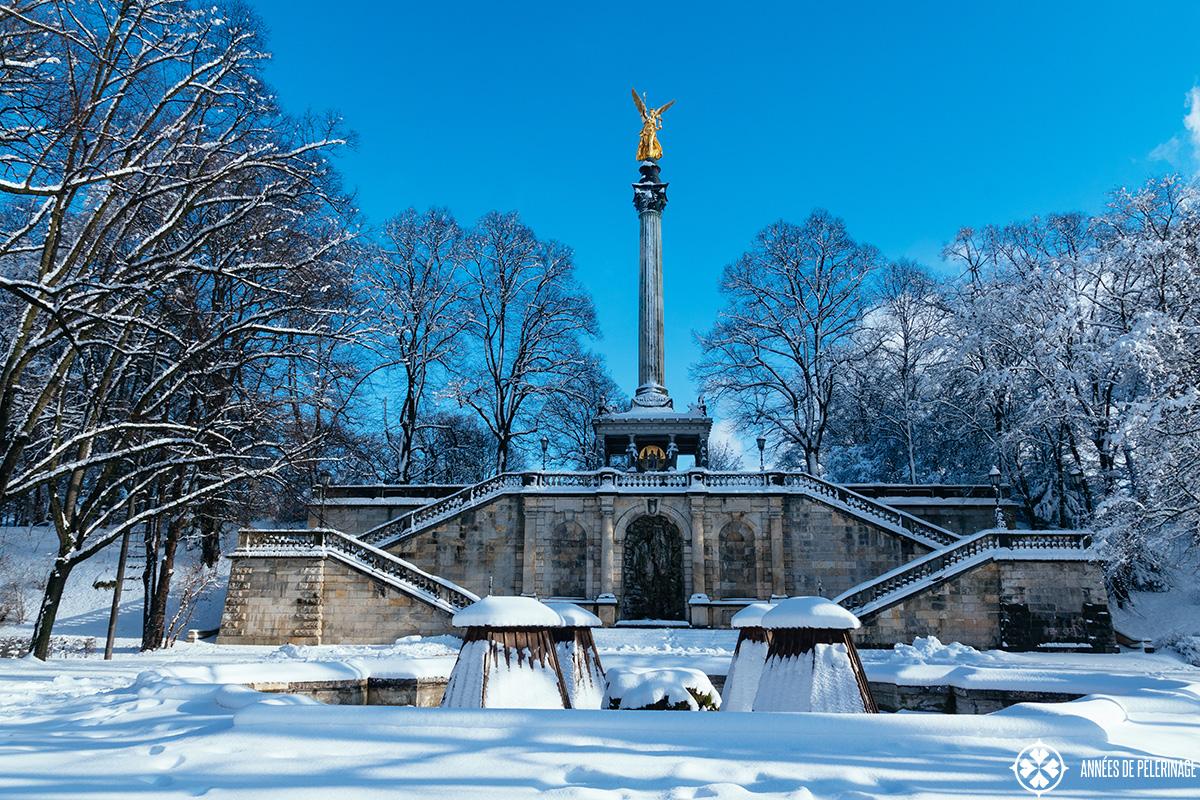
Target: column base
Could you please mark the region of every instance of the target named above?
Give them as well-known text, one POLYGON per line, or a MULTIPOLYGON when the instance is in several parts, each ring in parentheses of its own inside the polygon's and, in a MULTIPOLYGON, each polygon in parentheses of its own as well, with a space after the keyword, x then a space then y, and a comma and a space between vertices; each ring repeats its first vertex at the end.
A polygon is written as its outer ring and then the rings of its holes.
POLYGON ((665 387, 652 383, 642 385, 638 388, 631 403, 631 408, 664 408, 673 410, 673 401, 669 396, 665 387))

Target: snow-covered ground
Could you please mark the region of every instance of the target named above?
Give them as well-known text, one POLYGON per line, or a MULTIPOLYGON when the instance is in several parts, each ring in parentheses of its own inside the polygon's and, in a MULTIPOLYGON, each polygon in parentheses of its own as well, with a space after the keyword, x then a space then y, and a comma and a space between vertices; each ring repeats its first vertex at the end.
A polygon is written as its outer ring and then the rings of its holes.
MULTIPOLYGON (((1018 686, 1053 675, 1058 686, 1105 686, 1107 692, 1062 705, 1023 705, 983 717, 909 713, 872 715, 437 709, 327 706, 297 696, 261 695, 236 684, 249 681, 447 673, 453 662, 453 639, 409 639, 390 647, 225 647, 181 644, 167 652, 143 655, 122 652, 111 663, 94 658, 0 660, 0 796, 30 798, 214 797, 282 800, 286 798, 379 797, 725 798, 764 797, 818 798, 923 797, 1013 798, 1024 794, 1010 768, 1021 750, 1039 741, 1059 751, 1068 768, 1054 797, 1200 797, 1200 777, 1149 777, 1147 757, 1200 760, 1200 671, 1167 654, 1031 655, 955 652, 955 648, 863 653, 868 672, 948 676, 969 685, 1005 683, 1018 686), (1084 777, 1085 764, 1109 758, 1119 777, 1084 777)), ((605 664, 727 664, 732 641, 722 632, 672 631, 656 644, 653 631, 596 631, 605 664)))
MULTIPOLYGON (((44 800, 55 798, 204 797, 258 800, 357 798, 714 798, 1010 798, 1027 796, 1012 768, 1024 750, 1025 781, 1048 776, 1054 748, 1066 769, 1045 797, 1200 798, 1200 774, 1184 760, 1200 761, 1200 671, 1169 651, 1104 655, 994 653, 926 640, 891 651, 860 651, 870 679, 916 684, 947 684, 969 688, 1046 689, 1090 695, 1082 700, 1058 705, 1021 705, 985 717, 911 713, 868 715, 605 711, 483 710, 327 706, 296 696, 258 694, 238 684, 267 680, 314 680, 369 675, 394 677, 449 674, 458 644, 452 637, 409 638, 387 647, 220 647, 202 642, 147 654, 136 653, 138 603, 132 598, 125 604, 115 660, 67 654, 44 663, 31 659, 0 659, 0 796, 44 800)), ((721 675, 727 670, 737 634, 732 631, 608 629, 594 631, 605 667, 685 667, 721 675)), ((93 575, 75 586, 58 632, 102 640, 110 592, 92 589, 93 575)), ((0 629, 0 635, 27 635, 29 624, 0 629)), ((211 627, 211 618, 194 621, 192 627, 211 627)))

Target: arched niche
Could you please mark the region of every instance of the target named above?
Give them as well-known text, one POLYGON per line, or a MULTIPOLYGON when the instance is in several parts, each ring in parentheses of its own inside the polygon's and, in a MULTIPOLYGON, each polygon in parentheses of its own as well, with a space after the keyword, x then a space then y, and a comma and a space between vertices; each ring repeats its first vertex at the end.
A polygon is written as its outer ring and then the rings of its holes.
POLYGON ((685 604, 683 576, 683 540, 677 525, 664 515, 643 515, 628 525, 624 539, 622 619, 650 619, 685 620, 685 604))

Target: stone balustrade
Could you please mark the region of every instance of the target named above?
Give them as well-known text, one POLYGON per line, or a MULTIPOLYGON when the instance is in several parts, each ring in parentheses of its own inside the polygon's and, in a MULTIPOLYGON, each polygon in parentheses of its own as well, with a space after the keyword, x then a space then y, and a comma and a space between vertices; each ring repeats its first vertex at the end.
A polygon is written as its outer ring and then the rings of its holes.
POLYGON ((1052 550, 1057 555, 1076 554, 1079 559, 1086 559, 1091 540, 1086 534, 1073 531, 1049 532, 1027 531, 985 531, 928 555, 835 598, 836 602, 857 613, 876 612, 889 605, 899 602, 932 578, 948 577, 981 557, 1018 557, 1023 553, 1031 555, 1046 555, 1052 550))
POLYGON ((328 529, 284 530, 263 530, 249 529, 240 531, 238 548, 233 555, 244 557, 288 557, 305 556, 312 557, 341 556, 343 560, 360 569, 366 570, 402 590, 419 592, 432 603, 450 611, 463 608, 478 600, 477 596, 441 578, 430 574, 395 556, 336 530, 328 529))
POLYGON ((960 541, 958 535, 849 490, 804 473, 775 471, 749 472, 715 472, 698 469, 681 472, 624 472, 610 469, 589 472, 535 471, 503 474, 469 487, 391 520, 358 536, 359 540, 378 547, 389 548, 401 541, 464 511, 478 507, 503 494, 573 493, 577 491, 679 493, 703 491, 719 494, 723 493, 772 492, 802 494, 843 507, 853 514, 893 527, 932 547, 948 545, 960 541))

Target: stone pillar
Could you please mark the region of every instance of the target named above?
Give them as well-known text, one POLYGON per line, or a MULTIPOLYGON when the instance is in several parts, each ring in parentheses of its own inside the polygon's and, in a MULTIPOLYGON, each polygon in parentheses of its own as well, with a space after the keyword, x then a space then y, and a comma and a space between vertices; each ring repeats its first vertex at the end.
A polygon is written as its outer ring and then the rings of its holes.
POLYGON ((527 595, 536 595, 537 591, 536 583, 538 542, 538 534, 543 522, 543 511, 542 504, 538 499, 526 497, 524 505, 522 578, 519 593, 527 595))
POLYGON ((768 512, 768 518, 771 560, 771 593, 776 596, 782 596, 786 594, 786 564, 784 554, 784 550, 781 501, 778 497, 770 499, 771 507, 768 512))
POLYGON ((667 202, 666 191, 667 184, 659 181, 659 167, 656 161, 648 160, 640 163, 641 180, 634 184, 634 203, 639 215, 639 383, 633 403, 637 405, 650 407, 673 406, 665 387, 661 222, 662 212, 667 202))
POLYGON ((694 494, 689 497, 691 516, 691 592, 689 600, 689 622, 694 627, 708 627, 712 621, 707 596, 705 546, 705 495, 694 494))
POLYGON ((613 595, 614 588, 614 502, 612 497, 600 497, 601 521, 601 546, 600 569, 600 583, 601 595, 613 595))
POLYGON ((707 594, 704 547, 705 547, 705 505, 703 496, 692 496, 690 500, 691 508, 691 521, 692 533, 691 537, 692 559, 692 594, 707 594))

